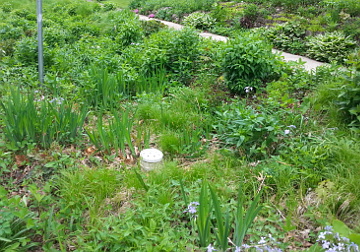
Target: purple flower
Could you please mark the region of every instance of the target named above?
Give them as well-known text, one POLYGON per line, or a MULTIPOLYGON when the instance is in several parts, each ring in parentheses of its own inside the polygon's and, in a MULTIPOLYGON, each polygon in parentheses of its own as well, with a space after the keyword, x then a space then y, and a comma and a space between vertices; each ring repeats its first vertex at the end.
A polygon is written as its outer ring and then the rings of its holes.
POLYGON ((140 10, 136 9, 132 11, 137 14, 138 13, 140 12, 138 11, 140 10))
POLYGON ((186 211, 184 212, 187 212, 191 214, 195 214, 197 211, 197 206, 201 205, 198 203, 200 202, 190 202, 190 204, 188 206, 186 211))
POLYGON ((325 226, 324 230, 328 231, 332 231, 332 226, 325 226))
POLYGON ((151 14, 147 16, 150 18, 154 18, 155 16, 155 14, 151 14))

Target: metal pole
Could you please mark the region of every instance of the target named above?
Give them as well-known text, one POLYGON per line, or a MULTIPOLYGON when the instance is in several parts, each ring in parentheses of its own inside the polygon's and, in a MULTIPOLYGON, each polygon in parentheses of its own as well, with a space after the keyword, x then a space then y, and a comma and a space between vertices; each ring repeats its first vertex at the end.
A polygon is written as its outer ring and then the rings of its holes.
POLYGON ((38 35, 38 62, 39 80, 42 85, 44 82, 44 71, 43 52, 43 42, 42 23, 42 0, 37 0, 37 15, 38 35))

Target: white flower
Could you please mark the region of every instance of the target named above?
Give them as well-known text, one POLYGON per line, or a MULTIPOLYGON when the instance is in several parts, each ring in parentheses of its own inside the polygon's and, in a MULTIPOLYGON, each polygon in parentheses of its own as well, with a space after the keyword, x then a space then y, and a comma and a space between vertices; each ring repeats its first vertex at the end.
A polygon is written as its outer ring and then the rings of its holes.
POLYGON ((244 88, 244 91, 247 93, 251 92, 252 90, 253 92, 253 87, 250 87, 248 86, 244 88))
POLYGON ((285 130, 284 133, 285 135, 290 134, 290 130, 285 130))
POLYGON ((212 245, 213 244, 209 244, 207 248, 207 252, 217 251, 216 250, 212 245))
POLYGON ((262 244, 266 243, 265 237, 261 237, 260 242, 259 240, 258 244, 262 244))

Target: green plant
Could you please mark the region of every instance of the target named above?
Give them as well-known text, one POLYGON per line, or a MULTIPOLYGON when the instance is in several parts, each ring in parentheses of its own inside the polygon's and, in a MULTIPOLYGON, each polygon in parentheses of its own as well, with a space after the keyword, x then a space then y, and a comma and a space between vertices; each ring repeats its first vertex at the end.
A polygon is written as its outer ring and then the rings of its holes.
POLYGON ((148 21, 142 21, 141 24, 144 31, 144 35, 146 36, 150 36, 152 34, 157 32, 166 27, 164 24, 159 21, 155 20, 150 20, 148 21))
POLYGON ((202 184, 201 191, 199 197, 199 203, 194 205, 198 205, 198 216, 195 220, 196 225, 199 239, 199 243, 201 247, 205 247, 209 244, 210 240, 210 235, 211 215, 212 205, 209 199, 208 192, 207 183, 203 182, 202 184))
POLYGON ((333 9, 335 12, 340 13, 341 11, 345 11, 345 12, 350 14, 353 16, 358 16, 360 13, 360 5, 358 1, 354 0, 322 0, 322 5, 329 9, 333 9))
POLYGON ((335 75, 327 78, 322 81, 322 84, 317 87, 316 91, 309 99, 310 102, 314 107, 317 110, 323 111, 328 113, 330 118, 338 122, 339 124, 339 119, 346 123, 347 125, 356 129, 359 125, 359 110, 359 74, 358 70, 332 69, 332 71, 338 73, 335 75))
POLYGON ((109 36, 117 43, 123 46, 127 46, 131 44, 131 43, 135 43, 141 40, 143 35, 143 31, 141 28, 141 23, 134 13, 128 10, 124 10, 120 11, 110 11, 106 13, 106 18, 103 20, 105 28, 103 32, 108 36, 109 36))
POLYGON ((242 186, 240 186, 238 191, 237 206, 235 216, 234 242, 237 247, 241 247, 243 244, 245 236, 246 235, 249 228, 250 228, 262 207, 258 206, 260 199, 261 194, 259 193, 255 196, 254 200, 251 202, 249 207, 246 211, 246 214, 243 209, 244 205, 244 192, 242 188, 242 186))
MULTIPOLYGON (((236 208, 235 212, 231 213, 232 208, 228 205, 224 206, 228 209, 224 214, 222 205, 213 187, 207 184, 207 182, 203 181, 199 198, 199 202, 190 202, 185 212, 189 213, 194 229, 198 232, 199 242, 201 247, 207 247, 209 250, 214 248, 210 242, 212 237, 210 231, 212 230, 216 237, 216 241, 215 246, 221 249, 219 251, 226 251, 229 247, 229 242, 236 246, 236 250, 242 247, 244 238, 247 233, 249 228, 253 223, 256 217, 261 209, 258 205, 260 200, 260 193, 258 193, 245 213, 244 208, 244 202, 245 196, 241 186, 239 187, 236 208), (235 222, 234 229, 231 224, 234 220, 235 222), (233 237, 233 242, 231 239, 231 233, 233 237), (210 190, 210 196, 208 191, 208 190, 210 190)), ((185 202, 188 202, 183 183, 180 182, 183 197, 185 202)))
MULTIPOLYGON (((220 202, 214 190, 211 186, 209 186, 215 215, 216 221, 216 238, 218 246, 220 247, 222 251, 226 251, 228 247, 228 238, 230 234, 231 228, 231 222, 229 210, 227 210, 225 216, 222 212, 220 202)), ((244 228, 246 233, 246 229, 242 224, 242 228, 244 228)), ((241 210, 242 209, 242 205, 240 205, 241 210)), ((239 226, 235 227, 239 229, 239 226)), ((257 213, 255 213, 256 217, 257 213)), ((253 221, 252 219, 251 222, 253 221)))
POLYGON ((203 30, 206 30, 210 28, 213 26, 216 20, 212 18, 209 14, 201 12, 195 12, 191 14, 183 19, 183 24, 190 27, 203 30))
POLYGON ((86 108, 76 112, 73 105, 68 103, 62 98, 54 98, 50 101, 46 100, 42 100, 36 101, 33 94, 25 95, 21 94, 19 89, 11 90, 11 95, 0 104, 5 114, 4 120, 5 124, 4 132, 7 139, 13 148, 21 147, 23 142, 29 141, 35 143, 44 148, 49 148, 52 142, 57 142, 61 144, 68 144, 74 142, 81 135, 82 127, 87 113, 86 108))
POLYGON ((220 140, 221 145, 232 148, 237 151, 241 155, 243 155, 250 159, 256 157, 265 157, 272 154, 276 151, 277 142, 279 141, 279 137, 282 133, 282 124, 278 117, 278 115, 269 113, 269 114, 264 111, 261 112, 250 107, 247 107, 240 105, 235 106, 233 105, 221 111, 216 111, 216 116, 213 124, 213 128, 215 132, 214 136, 220 140))
POLYGON ((126 156, 126 148, 128 148, 131 154, 135 155, 135 150, 132 142, 131 135, 133 124, 132 120, 129 117, 128 111, 126 111, 120 115, 116 111, 112 111, 112 118, 108 120, 109 121, 105 124, 103 120, 103 114, 100 114, 97 121, 96 128, 92 130, 88 130, 87 133, 89 137, 91 142, 100 150, 104 150, 109 154, 111 154, 113 150, 117 153, 120 152, 120 155, 126 156), (108 127, 105 126, 107 123, 108 127))
POLYGON ((222 66, 229 89, 234 93, 245 93, 244 87, 248 87, 259 88, 262 83, 271 81, 276 78, 277 66, 277 58, 271 51, 271 46, 260 40, 258 36, 248 35, 244 34, 244 35, 228 42, 223 51, 223 57, 222 66))
POLYGON ((340 111, 344 113, 344 119, 351 124, 349 126, 360 127, 360 72, 356 71, 352 72, 353 71, 348 71, 346 75, 344 75, 344 80, 343 85, 333 89, 338 95, 335 101, 335 105, 339 108, 340 111))
POLYGON ((17 59, 23 64, 35 64, 37 61, 37 48, 36 39, 32 37, 24 37, 16 43, 14 53, 17 59))
POLYGON ((331 33, 327 33, 318 35, 314 37, 310 37, 307 43, 308 50, 306 52, 308 56, 314 59, 325 62, 331 62, 344 63, 344 60, 351 51, 356 46, 356 42, 349 37, 340 32, 333 32, 331 33))
POLYGON ((35 225, 34 215, 27 206, 26 198, 23 200, 18 196, 8 198, 8 193, 4 187, 0 186, 0 216, 1 214, 0 223, 1 228, 0 231, 0 250, 4 251, 13 252, 21 250, 21 251, 25 251, 30 249, 36 246, 37 244, 31 241, 31 237, 35 234, 33 229, 35 225))
POLYGON ((247 4, 243 11, 243 15, 241 19, 240 20, 240 25, 245 28, 252 28, 254 27, 256 22, 262 15, 257 5, 255 4, 247 4))
POLYGON ((296 54, 304 54, 306 50, 306 42, 304 41, 306 34, 306 30, 302 20, 294 20, 296 21, 287 22, 283 24, 278 25, 265 31, 265 35, 276 48, 285 50, 285 51, 296 54))

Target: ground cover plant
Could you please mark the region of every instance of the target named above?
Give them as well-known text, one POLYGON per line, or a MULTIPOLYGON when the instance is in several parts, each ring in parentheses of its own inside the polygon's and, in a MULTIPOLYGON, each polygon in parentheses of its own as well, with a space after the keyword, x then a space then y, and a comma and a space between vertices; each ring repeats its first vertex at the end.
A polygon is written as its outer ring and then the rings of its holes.
MULTIPOLYGON (((358 181, 360 155, 359 134, 359 62, 349 57, 347 69, 338 65, 324 66, 310 72, 303 69, 302 62, 287 64, 271 53, 271 45, 246 32, 238 34, 227 44, 200 38, 192 28, 180 31, 168 30, 155 22, 143 24, 132 11, 78 0, 74 1, 45 1, 44 8, 45 69, 44 84, 38 83, 35 6, 33 2, 7 1, 0 3, 1 28, 0 57, 0 251, 295 251, 358 251, 360 231, 360 192, 358 181), (141 170, 138 153, 145 148, 159 148, 164 154, 164 161, 161 168, 148 172, 141 170)), ((213 1, 201 1, 188 5, 194 10, 212 8, 213 1)), ((242 18, 244 24, 257 23, 251 11, 254 6, 248 6, 247 16, 242 18)), ((283 2, 283 7, 291 9, 293 2, 271 1, 275 6, 283 2)), ((217 15, 221 17, 223 9, 217 8, 217 15)), ((298 0, 298 8, 307 6, 298 0)), ((199 28, 194 20, 193 28, 199 28)))

